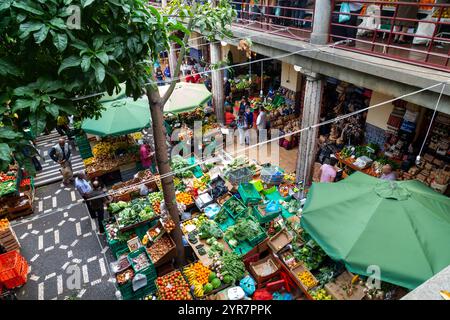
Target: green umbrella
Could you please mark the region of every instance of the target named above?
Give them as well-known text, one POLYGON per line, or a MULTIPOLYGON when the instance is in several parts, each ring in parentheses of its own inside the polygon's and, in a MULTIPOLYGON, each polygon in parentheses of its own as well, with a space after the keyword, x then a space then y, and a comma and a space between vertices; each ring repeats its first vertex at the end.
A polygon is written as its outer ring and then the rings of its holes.
MULTIPOLYGON (((211 92, 206 88, 204 84, 196 84, 184 82, 177 83, 173 93, 168 100, 164 107, 164 112, 176 114, 191 111, 200 106, 206 103, 212 96, 211 92)), ((168 91, 169 85, 159 87, 160 95, 162 96, 168 91)))
POLYGON ((351 272, 363 275, 371 275, 368 267, 374 265, 379 267, 381 272, 381 280, 411 289, 415 288, 450 264, 450 199, 434 191, 417 180, 395 182, 380 180, 361 173, 355 173, 348 178, 338 183, 314 183, 309 192, 301 221, 302 226, 332 259, 343 262, 351 272))
POLYGON ((150 126, 150 113, 148 100, 145 96, 135 102, 132 98, 127 98, 103 103, 103 106, 106 108, 99 119, 87 119, 83 121, 81 128, 87 133, 100 136, 118 136, 140 131, 142 129, 150 126))

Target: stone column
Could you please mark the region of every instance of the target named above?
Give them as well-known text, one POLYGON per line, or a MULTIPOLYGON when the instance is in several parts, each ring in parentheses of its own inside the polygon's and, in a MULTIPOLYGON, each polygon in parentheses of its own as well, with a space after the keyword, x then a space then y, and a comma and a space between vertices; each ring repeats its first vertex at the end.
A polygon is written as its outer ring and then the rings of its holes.
POLYGON ((328 43, 329 37, 331 17, 331 0, 316 0, 315 3, 313 29, 311 36, 311 44, 323 45, 328 43))
POLYGON ((320 122, 320 113, 323 91, 323 81, 316 73, 311 73, 306 75, 305 95, 303 109, 301 128, 309 128, 302 132, 301 131, 299 142, 299 150, 296 169, 296 177, 297 181, 303 181, 305 185, 310 185, 312 181, 313 169, 317 150, 318 128, 310 128, 310 127, 320 122))
MULTIPOLYGON (((212 86, 213 102, 218 123, 224 124, 224 90, 223 75, 223 71, 216 71, 214 69, 211 73, 212 86)), ((212 65, 216 64, 222 60, 222 48, 220 42, 216 43, 210 43, 210 55, 211 57, 210 62, 212 65)), ((217 7, 217 0, 211 0, 211 7, 217 7)))

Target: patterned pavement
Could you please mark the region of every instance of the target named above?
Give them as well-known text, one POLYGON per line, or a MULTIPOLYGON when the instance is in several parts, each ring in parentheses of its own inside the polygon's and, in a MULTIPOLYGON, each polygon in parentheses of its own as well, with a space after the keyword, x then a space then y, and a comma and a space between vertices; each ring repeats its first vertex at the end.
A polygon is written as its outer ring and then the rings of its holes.
POLYGON ((76 297, 80 299, 105 300, 116 299, 114 281, 110 273, 109 263, 114 260, 106 244, 104 236, 98 236, 96 222, 91 219, 85 205, 74 188, 66 188, 59 182, 36 189, 35 214, 20 220, 14 221, 12 225, 22 246, 21 252, 27 260, 31 268, 27 283, 17 291, 17 298, 23 300, 58 300, 76 297))

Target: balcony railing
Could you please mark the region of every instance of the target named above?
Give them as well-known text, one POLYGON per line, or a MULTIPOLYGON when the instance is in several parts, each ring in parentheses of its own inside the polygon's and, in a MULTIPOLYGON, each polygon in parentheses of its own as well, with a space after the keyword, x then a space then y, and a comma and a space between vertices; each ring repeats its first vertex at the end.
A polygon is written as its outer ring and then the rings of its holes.
POLYGON ((314 13, 314 2, 309 0, 283 0, 279 1, 269 0, 259 0, 258 4, 256 2, 232 0, 231 4, 237 12, 237 17, 236 24, 245 26, 245 28, 267 32, 275 33, 287 37, 300 40, 309 40, 312 29, 314 13), (308 1, 310 4, 308 7, 308 1))
MULTIPOLYGON (((243 0, 230 0, 231 4, 237 12, 237 18, 234 24, 239 27, 256 30, 298 40, 309 41, 314 23, 329 24, 330 33, 329 42, 333 43, 340 42, 336 47, 347 50, 446 71, 450 71, 450 3, 440 3, 448 0, 418 0, 421 2, 412 2, 392 0, 377 1, 373 0, 331 0, 331 18, 322 12, 315 12, 315 1, 309 0, 261 0, 257 1, 243 0), (340 11, 344 2, 350 4, 352 11, 348 13, 340 11)), ((160 4, 160 0, 153 0, 149 2, 155 5, 160 4)))
POLYGON ((339 45, 340 48, 369 54, 409 63, 426 66, 442 70, 449 71, 450 45, 450 4, 446 3, 442 4, 418 2, 386 1, 375 1, 335 0, 332 4, 332 11, 330 33, 330 42, 345 40, 349 42, 345 45, 339 45), (362 3, 362 11, 352 11, 348 13, 341 12, 341 7, 344 2, 351 4, 355 10, 362 3))

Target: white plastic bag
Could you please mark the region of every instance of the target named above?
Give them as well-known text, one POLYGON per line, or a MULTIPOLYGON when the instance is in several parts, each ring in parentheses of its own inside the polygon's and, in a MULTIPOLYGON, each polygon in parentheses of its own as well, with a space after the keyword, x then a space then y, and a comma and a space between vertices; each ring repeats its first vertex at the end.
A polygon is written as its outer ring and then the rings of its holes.
POLYGON ((363 19, 362 23, 357 27, 361 28, 365 28, 363 29, 358 29, 358 31, 357 35, 360 36, 366 35, 368 33, 372 30, 375 30, 380 28, 381 24, 381 20, 380 18, 381 14, 380 7, 377 5, 371 5, 367 7, 366 14, 367 16, 363 18, 363 19))
MULTIPOLYGON (((418 27, 413 40, 413 44, 417 45, 418 44, 427 44, 430 40, 430 39, 419 37, 421 36, 425 36, 432 37, 434 33, 436 25, 432 23, 423 22, 419 22, 418 27)), ((433 18, 431 14, 424 19, 422 20, 429 21, 437 21, 437 18, 433 18)))

